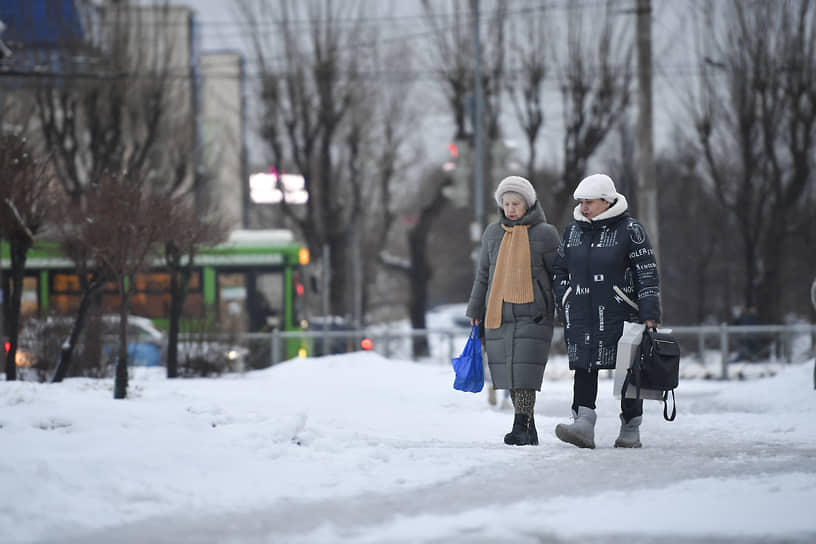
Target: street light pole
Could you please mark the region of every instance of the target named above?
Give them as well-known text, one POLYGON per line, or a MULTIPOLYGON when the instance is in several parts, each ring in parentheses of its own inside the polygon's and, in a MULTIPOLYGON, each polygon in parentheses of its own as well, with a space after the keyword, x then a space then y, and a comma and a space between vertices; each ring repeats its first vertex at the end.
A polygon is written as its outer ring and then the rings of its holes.
POLYGON ((479 0, 472 0, 474 48, 474 98, 473 119, 474 143, 474 220, 471 224, 471 240, 475 246, 474 257, 474 264, 478 264, 478 246, 484 226, 484 189, 483 166, 483 140, 482 127, 483 95, 481 71, 480 17, 479 10, 479 0))
POLYGON ((649 236, 656 258, 659 263, 659 230, 657 204, 656 170, 654 162, 653 135, 652 78, 651 0, 636 0, 638 67, 638 103, 639 107, 638 130, 638 144, 637 213, 649 236))

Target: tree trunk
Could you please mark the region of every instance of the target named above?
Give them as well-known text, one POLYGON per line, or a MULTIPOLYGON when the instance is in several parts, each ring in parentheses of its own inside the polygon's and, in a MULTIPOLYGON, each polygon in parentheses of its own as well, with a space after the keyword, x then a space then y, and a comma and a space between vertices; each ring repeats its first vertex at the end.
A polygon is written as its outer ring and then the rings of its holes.
POLYGON ((170 273, 170 319, 167 334, 167 378, 178 378, 178 345, 179 323, 181 319, 181 310, 184 303, 184 294, 181 287, 182 282, 176 262, 171 264, 168 258, 168 266, 170 273))
POLYGON ((60 359, 52 379, 52 383, 57 383, 62 381, 67 374, 72 362, 73 351, 79 337, 83 329, 88 310, 93 299, 98 292, 104 287, 105 279, 101 273, 95 272, 93 277, 87 283, 83 292, 76 318, 73 324, 71 332, 67 341, 62 344, 60 351, 60 359))
POLYGON ((123 399, 127 397, 128 377, 128 351, 127 328, 127 320, 132 286, 125 286, 126 277, 122 276, 118 281, 121 299, 119 326, 119 335, 118 358, 116 366, 116 371, 114 387, 114 399, 123 399))
MULTIPOLYGON (((411 292, 410 315, 413 329, 424 329, 426 325, 425 314, 427 307, 427 298, 428 284, 432 275, 427 256, 427 240, 433 221, 438 215, 446 202, 439 186, 436 195, 429 205, 421 210, 416 226, 409 234, 409 247, 411 267, 410 274, 410 286, 411 292)), ((418 336, 413 338, 413 358, 426 357, 430 354, 427 336, 418 336)))
POLYGON ((180 277, 179 271, 174 265, 170 265, 170 310, 168 334, 167 355, 167 378, 178 378, 178 342, 180 323, 180 317, 182 312, 184 293, 181 285, 183 281, 180 277))
POLYGON ((167 350, 167 378, 178 378, 178 342, 181 316, 188 291, 189 282, 192 274, 193 260, 193 254, 189 255, 187 265, 181 266, 181 252, 172 244, 165 247, 165 256, 170 276, 170 298, 171 296, 167 350))
POLYGON ((11 294, 11 306, 8 318, 7 329, 9 333, 8 338, 10 346, 6 360, 6 378, 9 382, 17 379, 16 368, 16 354, 19 337, 21 302, 27 253, 32 244, 31 239, 23 235, 16 235, 11 237, 10 244, 12 285, 11 294))
MULTIPOLYGON (((431 274, 427 262, 427 237, 428 227, 418 223, 414 230, 409 234, 409 248, 411 260, 410 288, 411 292, 410 303, 410 316, 413 329, 424 329, 426 325, 425 316, 427 304, 427 294, 428 284, 431 274)), ((416 336, 412 337, 413 358, 417 358, 430 356, 429 347, 427 336, 416 336)), ((430 219, 425 221, 430 224, 430 219)))
POLYGON ((330 269, 331 273, 330 278, 330 299, 329 303, 331 315, 344 317, 350 314, 351 306, 349 302, 349 287, 347 261, 346 256, 347 250, 346 243, 347 239, 345 231, 342 231, 328 236, 331 264, 330 269))
POLYGON ((758 248, 755 240, 751 240, 748 236, 743 236, 743 240, 745 247, 743 256, 745 269, 744 303, 745 307, 757 305, 756 295, 757 279, 757 266, 758 248))
MULTIPOLYGON (((770 323, 782 323, 784 316, 780 304, 781 295, 780 290, 781 273, 780 268, 783 264, 784 243, 782 242, 786 237, 783 227, 778 226, 781 222, 773 222, 769 226, 766 236, 761 258, 763 267, 761 279, 756 287, 757 293, 755 303, 762 321, 770 323)), ((784 217, 784 213, 776 212, 775 217, 784 217)))

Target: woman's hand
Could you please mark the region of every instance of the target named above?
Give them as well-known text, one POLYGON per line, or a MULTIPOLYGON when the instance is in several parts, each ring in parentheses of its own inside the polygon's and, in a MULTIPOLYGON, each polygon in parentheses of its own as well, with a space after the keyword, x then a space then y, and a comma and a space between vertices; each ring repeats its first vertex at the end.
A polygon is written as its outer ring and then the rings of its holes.
POLYGON ((659 323, 655 320, 647 320, 646 319, 645 324, 647 328, 652 328, 656 329, 659 325, 659 323))
POLYGON ((470 317, 470 321, 471 325, 479 325, 480 321, 479 319, 471 318, 470 317))

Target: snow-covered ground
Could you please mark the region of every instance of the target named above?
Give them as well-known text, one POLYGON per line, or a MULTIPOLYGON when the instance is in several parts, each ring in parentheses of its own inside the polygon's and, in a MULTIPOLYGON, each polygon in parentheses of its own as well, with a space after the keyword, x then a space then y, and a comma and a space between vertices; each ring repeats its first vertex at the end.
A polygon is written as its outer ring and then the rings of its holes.
POLYGON ((647 402, 641 450, 613 449, 619 423, 609 378, 600 387, 595 450, 582 450, 557 441, 552 428, 568 417, 572 385, 563 356, 552 357, 536 407, 540 447, 508 447, 501 442, 512 422, 512 412, 489 404, 487 393, 471 394, 453 391, 450 365, 386 359, 374 352, 290 361, 265 370, 213 379, 164 380, 159 369, 132 369, 128 400, 113 400, 111 380, 70 379, 61 384, 0 382, 0 543, 173 543, 590 542, 816 542, 816 392, 813 388, 813 360, 779 368, 775 376, 738 381, 683 379, 677 392, 678 420, 665 423, 658 402, 647 402))

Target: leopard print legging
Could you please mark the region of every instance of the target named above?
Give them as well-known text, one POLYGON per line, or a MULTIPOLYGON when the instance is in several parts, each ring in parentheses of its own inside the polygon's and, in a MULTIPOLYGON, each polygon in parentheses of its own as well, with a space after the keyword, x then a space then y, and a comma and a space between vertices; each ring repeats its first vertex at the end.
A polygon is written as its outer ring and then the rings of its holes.
POLYGON ((515 413, 522 414, 532 417, 534 412, 534 408, 536 397, 536 390, 532 389, 511 389, 510 394, 514 407, 515 413))

